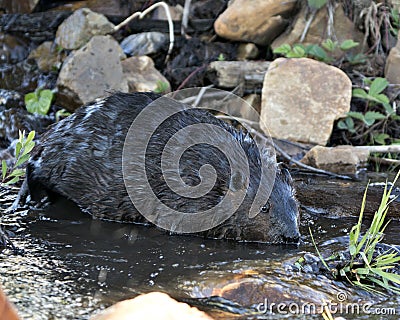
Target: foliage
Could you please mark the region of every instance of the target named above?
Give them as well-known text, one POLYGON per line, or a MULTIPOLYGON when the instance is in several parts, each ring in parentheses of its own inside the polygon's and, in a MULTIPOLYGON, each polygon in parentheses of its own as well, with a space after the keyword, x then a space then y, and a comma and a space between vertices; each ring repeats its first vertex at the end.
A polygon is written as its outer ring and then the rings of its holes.
POLYGON ((370 135, 370 140, 372 144, 386 144, 387 141, 391 143, 399 143, 400 140, 392 137, 387 133, 383 132, 380 130, 369 130, 372 126, 381 127, 389 120, 400 120, 400 116, 396 114, 395 110, 390 103, 388 96, 382 93, 389 85, 388 81, 384 78, 375 78, 370 84, 369 89, 367 90, 359 88, 354 89, 352 93, 353 97, 365 100, 367 104, 366 107, 368 111, 364 113, 356 111, 347 112, 347 118, 338 122, 338 129, 347 130, 351 133, 358 133, 368 131, 370 135), (355 127, 354 119, 359 122, 359 126, 355 127))
POLYGON ((225 61, 226 59, 223 53, 220 53, 218 56, 217 61, 225 61))
MULTIPOLYGON (((331 39, 327 39, 320 46, 316 44, 305 45, 301 44, 294 44, 293 47, 288 44, 284 44, 273 50, 273 54, 280 54, 288 58, 298 58, 307 57, 311 58, 328 63, 334 62, 334 59, 332 55, 335 50, 340 50, 345 52, 359 45, 359 43, 352 40, 353 39, 348 39, 339 44, 337 41, 332 41, 331 39)), ((351 64, 361 63, 365 61, 365 55, 359 54, 353 56, 347 53, 346 58, 351 64)))
POLYGON ((157 86, 155 90, 154 91, 155 93, 159 93, 159 94, 167 92, 169 88, 169 84, 167 82, 160 80, 157 81, 157 86))
POLYGON ((328 0, 308 0, 307 2, 309 7, 313 9, 317 9, 317 10, 321 8, 327 4, 328 0))
POLYGON ((24 99, 27 110, 31 113, 39 114, 42 115, 46 115, 48 112, 50 108, 52 100, 54 95, 52 91, 47 89, 38 89, 33 92, 26 94, 24 99))
POLYGON ((61 109, 57 111, 55 115, 56 121, 57 122, 58 122, 63 118, 67 117, 71 115, 71 113, 64 109, 61 109))
POLYGON ((25 174, 25 169, 21 168, 22 165, 28 161, 31 152, 35 145, 35 143, 33 140, 35 136, 35 131, 30 132, 26 138, 24 132, 19 131, 19 138, 15 148, 15 161, 14 165, 10 168, 8 168, 6 161, 2 159, 2 178, 1 183, 6 185, 13 184, 17 183, 25 174))
MULTIPOLYGON (((337 278, 341 277, 347 280, 354 285, 359 286, 369 291, 380 293, 377 289, 382 288, 400 294, 400 289, 395 285, 400 285, 400 274, 392 273, 393 269, 400 263, 400 256, 396 250, 387 250, 383 252, 378 246, 383 239, 388 222, 385 223, 389 205, 394 199, 392 195, 393 186, 397 181, 400 175, 400 170, 394 180, 392 185, 388 190, 388 183, 386 183, 378 210, 375 213, 369 228, 363 236, 361 236, 361 230, 366 200, 368 185, 364 193, 359 218, 357 224, 353 226, 349 234, 349 241, 348 250, 350 255, 350 259, 346 259, 345 264, 336 269, 329 269, 328 264, 328 260, 325 260, 320 256, 325 267, 337 278)), ((329 257, 330 260, 337 258, 329 257)), ((313 241, 315 247, 315 242, 313 241)))

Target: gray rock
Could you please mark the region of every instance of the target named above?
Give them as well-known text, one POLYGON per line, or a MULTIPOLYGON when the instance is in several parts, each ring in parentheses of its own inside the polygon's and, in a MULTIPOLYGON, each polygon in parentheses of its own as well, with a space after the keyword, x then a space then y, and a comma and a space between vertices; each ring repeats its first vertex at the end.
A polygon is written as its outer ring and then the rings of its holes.
POLYGON ((154 63, 152 59, 146 56, 138 56, 126 59, 122 61, 122 65, 124 76, 128 83, 129 88, 129 92, 140 92, 155 91, 158 87, 160 82, 164 83, 168 86, 165 92, 169 92, 171 88, 169 83, 167 79, 154 67, 154 63))
POLYGON ((352 83, 346 74, 338 68, 308 58, 292 59, 279 58, 271 63, 265 76, 262 92, 261 127, 266 133, 270 132, 271 136, 277 138, 315 144, 325 145, 330 137, 334 121, 345 116, 350 109, 350 103, 352 92, 352 83))
POLYGON ((61 24, 57 30, 55 42, 63 48, 66 49, 78 49, 87 43, 94 35, 105 35, 110 33, 113 31, 114 25, 108 21, 108 20, 104 15, 93 12, 89 9, 83 8, 76 11, 61 24))
POLYGON ((158 32, 146 32, 142 33, 130 35, 121 42, 121 46, 125 54, 132 56, 141 56, 151 54, 156 52, 165 44, 168 39, 166 35, 162 33, 158 32))
POLYGON ((122 71, 121 58, 125 57, 118 43, 110 36, 94 36, 87 45, 80 49, 71 53, 65 61, 60 72, 57 82, 58 92, 57 96, 59 104, 68 110, 72 111, 82 104, 86 103, 98 98, 107 96, 110 92, 118 90, 124 92, 128 92, 128 85, 122 71))

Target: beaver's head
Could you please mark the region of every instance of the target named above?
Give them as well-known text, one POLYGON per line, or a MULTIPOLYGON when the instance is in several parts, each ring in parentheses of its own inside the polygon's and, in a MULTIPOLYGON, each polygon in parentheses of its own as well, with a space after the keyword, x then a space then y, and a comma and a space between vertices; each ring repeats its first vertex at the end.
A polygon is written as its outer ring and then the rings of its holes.
POLYGON ((261 208, 259 213, 254 217, 249 217, 249 209, 251 205, 252 197, 245 199, 242 205, 237 212, 222 224, 208 232, 208 236, 219 238, 234 239, 234 240, 255 242, 276 243, 286 243, 297 244, 300 238, 299 225, 299 207, 296 199, 291 176, 287 169, 278 167, 272 191, 268 200, 261 208))

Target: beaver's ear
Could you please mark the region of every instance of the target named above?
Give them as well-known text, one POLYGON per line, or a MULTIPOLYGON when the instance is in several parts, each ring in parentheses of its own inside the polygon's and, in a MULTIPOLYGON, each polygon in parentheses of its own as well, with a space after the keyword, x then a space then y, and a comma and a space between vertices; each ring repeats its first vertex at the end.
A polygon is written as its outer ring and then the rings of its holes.
POLYGON ((286 168, 288 168, 286 164, 281 162, 282 163, 278 163, 278 168, 282 176, 282 180, 286 181, 287 183, 292 184, 293 182, 292 178, 288 169, 286 168))

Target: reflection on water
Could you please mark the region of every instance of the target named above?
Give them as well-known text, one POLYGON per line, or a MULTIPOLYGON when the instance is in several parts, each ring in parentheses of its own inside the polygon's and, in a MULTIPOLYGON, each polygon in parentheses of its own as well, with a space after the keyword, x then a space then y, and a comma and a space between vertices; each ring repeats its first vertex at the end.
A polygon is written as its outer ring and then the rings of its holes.
MULTIPOLYGON (((132 297, 140 293, 159 290, 166 292, 177 298, 203 297, 226 289, 226 284, 246 282, 247 288, 254 288, 254 283, 261 283, 265 291, 261 290, 257 299, 272 292, 280 299, 291 297, 295 299, 320 299, 332 296, 340 289, 340 284, 333 284, 330 280, 302 274, 292 275, 285 270, 285 262, 292 261, 306 251, 315 252, 308 234, 308 227, 303 227, 303 243, 300 247, 256 244, 204 239, 190 236, 172 236, 153 228, 93 220, 65 203, 61 203, 55 208, 50 206, 46 212, 31 212, 22 222, 11 215, 5 218, 9 229, 15 232, 14 243, 25 251, 24 255, 15 255, 4 251, 0 264, 1 282, 5 291, 17 307, 23 318, 36 319, 87 319, 94 312, 122 299, 132 297)), ((335 250, 344 246, 345 236, 356 219, 342 219, 314 218, 310 216, 309 221, 315 238, 323 250, 335 250)), ((397 220, 388 227, 387 242, 398 244, 400 227, 397 220)), ((396 298, 373 300, 384 305, 398 305, 396 298)), ((358 299, 368 300, 368 296, 358 295, 357 291, 349 291, 358 299)), ((213 313, 218 318, 220 313, 213 313)))

